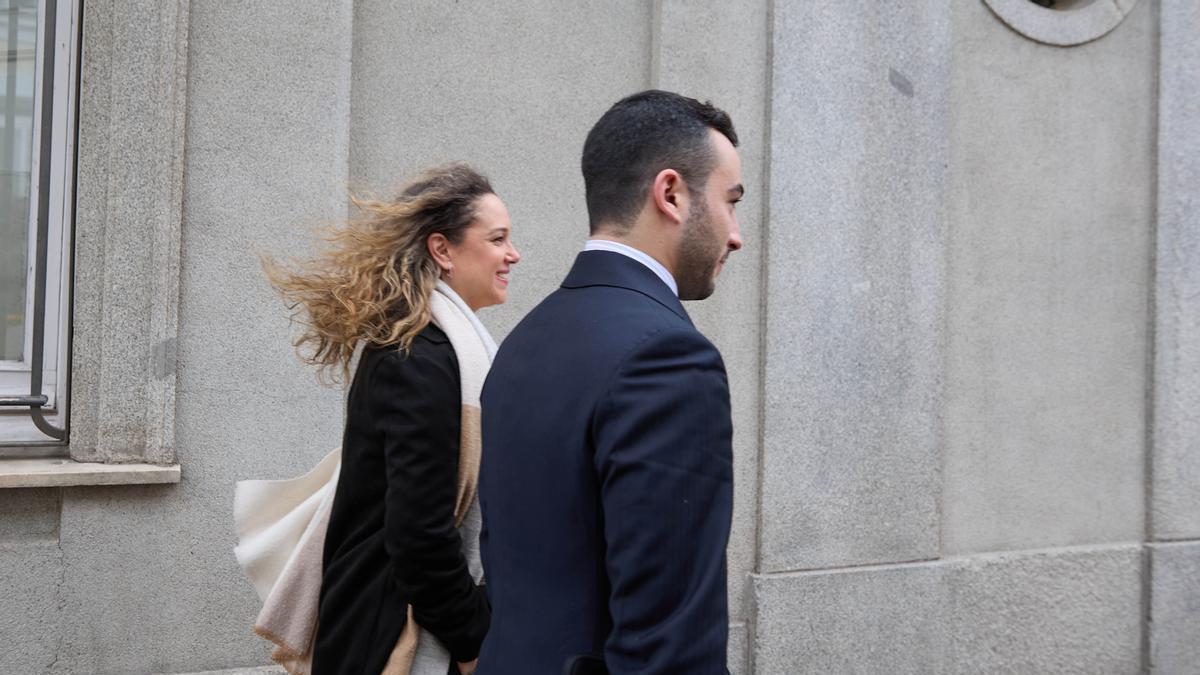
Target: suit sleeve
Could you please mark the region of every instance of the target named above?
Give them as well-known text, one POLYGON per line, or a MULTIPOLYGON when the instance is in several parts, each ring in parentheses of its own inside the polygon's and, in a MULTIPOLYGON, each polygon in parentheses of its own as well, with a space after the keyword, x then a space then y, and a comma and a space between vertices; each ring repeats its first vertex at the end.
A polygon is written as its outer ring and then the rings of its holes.
POLYGON ((726 553, 732 511, 732 430, 727 379, 718 351, 696 332, 664 331, 645 339, 622 364, 594 413, 592 432, 603 507, 607 568, 611 585, 609 605, 614 626, 605 647, 605 659, 611 673, 726 673, 727 614, 726 553))
POLYGON ((457 368, 449 354, 415 342, 408 354, 393 353, 382 359, 374 379, 374 408, 384 445, 387 476, 385 515, 385 544, 399 591, 412 608, 416 622, 439 639, 458 662, 476 659, 490 622, 490 610, 482 590, 474 584, 463 555, 460 538, 453 521, 456 498, 461 406, 457 368))

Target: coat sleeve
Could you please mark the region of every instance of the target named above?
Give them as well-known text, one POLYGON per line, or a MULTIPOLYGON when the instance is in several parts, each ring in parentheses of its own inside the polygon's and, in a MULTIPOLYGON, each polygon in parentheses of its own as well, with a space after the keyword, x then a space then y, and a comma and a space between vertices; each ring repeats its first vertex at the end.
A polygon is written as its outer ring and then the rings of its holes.
POLYGON ((443 351, 417 340, 407 355, 396 351, 382 359, 373 381, 374 414, 383 439, 387 477, 385 513, 385 544, 400 594, 412 606, 415 622, 442 641, 456 661, 469 661, 476 658, 490 622, 490 611, 483 590, 476 586, 470 574, 453 520, 456 498, 461 406, 459 376, 448 344, 443 351))
POLYGON ((592 431, 603 508, 607 569, 611 584, 609 607, 614 626, 605 646, 605 659, 611 673, 725 673, 727 629, 726 551, 732 512, 732 433, 728 386, 723 364, 717 350, 698 333, 664 330, 644 340, 620 366, 594 413, 592 431))

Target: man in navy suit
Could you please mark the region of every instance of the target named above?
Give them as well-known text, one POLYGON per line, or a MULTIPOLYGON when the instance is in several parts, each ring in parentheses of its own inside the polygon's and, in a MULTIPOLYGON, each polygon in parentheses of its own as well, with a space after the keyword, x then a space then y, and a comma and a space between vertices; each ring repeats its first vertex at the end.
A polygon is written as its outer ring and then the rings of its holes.
POLYGON ((600 118, 587 137, 582 158, 591 236, 564 282, 513 329, 498 352, 482 394, 483 454, 479 490, 484 522, 481 546, 493 621, 479 659, 479 675, 558 675, 562 673, 725 674, 727 633, 726 551, 732 512, 732 430, 727 379, 719 352, 693 325, 680 301, 708 298, 727 255, 741 247, 735 207, 743 192, 736 133, 727 114, 707 103, 663 91, 646 91, 620 100, 600 118))

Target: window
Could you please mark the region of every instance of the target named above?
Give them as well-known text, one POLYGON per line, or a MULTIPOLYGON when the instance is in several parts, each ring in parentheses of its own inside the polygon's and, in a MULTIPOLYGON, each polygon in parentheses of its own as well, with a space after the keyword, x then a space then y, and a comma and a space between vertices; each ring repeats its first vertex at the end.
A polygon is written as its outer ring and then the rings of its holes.
POLYGON ((77 0, 0 0, 0 36, 7 58, 0 71, 0 404, 0 454, 14 446, 56 445, 64 441, 67 420, 70 320, 71 261, 78 26, 77 0))

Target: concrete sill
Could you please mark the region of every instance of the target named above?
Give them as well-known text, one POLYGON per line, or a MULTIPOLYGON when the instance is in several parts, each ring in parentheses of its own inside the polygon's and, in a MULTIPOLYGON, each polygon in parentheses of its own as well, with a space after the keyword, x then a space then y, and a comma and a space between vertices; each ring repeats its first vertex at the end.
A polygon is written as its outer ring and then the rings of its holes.
POLYGON ((181 472, 178 464, 164 466, 145 464, 110 464, 77 462, 61 457, 21 458, 0 459, 0 488, 59 487, 93 485, 117 485, 179 483, 181 472))

